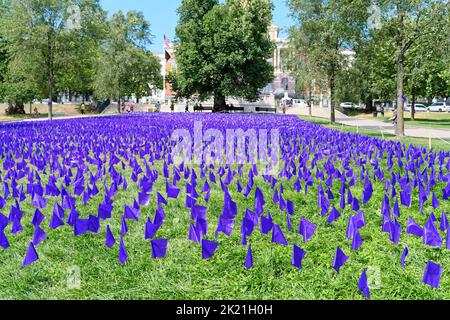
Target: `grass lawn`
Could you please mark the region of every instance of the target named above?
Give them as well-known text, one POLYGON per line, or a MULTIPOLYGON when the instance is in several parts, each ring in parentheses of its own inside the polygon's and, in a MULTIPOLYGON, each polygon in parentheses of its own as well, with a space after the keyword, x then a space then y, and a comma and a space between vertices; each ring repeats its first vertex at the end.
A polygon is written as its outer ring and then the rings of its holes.
MULTIPOLYGON (((445 129, 450 130, 450 113, 444 112, 440 113, 430 112, 422 112, 416 113, 414 122, 411 119, 410 112, 405 112, 405 124, 411 126, 430 127, 440 129, 445 129)), ((383 118, 380 113, 376 119, 386 122, 389 122, 389 120, 392 116, 392 112, 386 112, 383 118)), ((360 114, 356 117, 373 118, 372 114, 360 114)))
MULTIPOLYGON (((317 203, 318 185, 323 182, 316 179, 306 194, 303 181, 301 193, 294 190, 294 179, 279 179, 276 188, 283 184, 284 198, 294 201, 295 213, 292 219, 292 231, 288 230, 286 216, 272 201, 273 189, 259 174, 253 181, 263 192, 266 202, 265 211, 271 213, 275 223, 279 224, 289 242, 288 246, 271 243, 271 235, 260 234, 258 225, 249 240, 253 250, 254 267, 248 270, 244 268, 247 246, 241 244, 241 222, 246 209, 254 209, 255 187, 247 197, 237 191, 236 179, 244 186, 248 183, 248 166, 244 167, 242 177, 237 176, 228 188, 239 210, 234 230, 229 238, 222 234, 218 236, 219 247, 211 259, 202 261, 200 245, 188 240, 190 210, 185 207, 185 187, 187 180, 182 178, 178 184, 181 191, 177 199, 170 199, 165 209, 166 221, 155 238, 169 238, 167 257, 163 259, 152 259, 149 240, 144 240, 144 230, 147 217, 153 217, 156 209, 156 192, 166 195, 162 161, 158 160, 150 167, 157 170, 160 177, 153 186, 150 206, 142 207, 140 221, 127 221, 129 230, 124 239, 128 259, 123 267, 118 261, 118 245, 121 220, 125 204, 131 205, 139 192, 138 185, 131 180, 132 171, 127 165, 124 170, 119 164, 114 167, 129 182, 126 190, 120 187, 114 199, 113 220, 102 221, 99 234, 90 233, 74 237, 72 228, 67 225, 55 230, 48 228, 54 201, 60 202, 60 197, 50 197, 47 207, 42 210, 46 217, 42 225, 49 237, 37 247, 39 260, 24 269, 22 264, 29 242, 33 235, 33 228, 30 223, 35 209, 29 197, 20 205, 25 217, 21 220, 25 230, 18 235, 10 235, 11 225, 5 231, 12 246, 6 250, 0 249, 0 299, 216 299, 364 299, 357 286, 363 267, 379 273, 380 277, 376 282, 379 286, 371 290, 372 299, 450 299, 450 251, 427 246, 418 238, 403 232, 399 246, 389 241, 389 235, 381 232, 380 206, 385 192, 384 182, 373 182, 374 193, 371 201, 360 207, 365 213, 366 225, 361 231, 363 246, 355 252, 345 235, 349 215, 354 213, 349 205, 341 211, 342 217, 330 225, 321 215, 317 203), (444 267, 439 290, 422 284, 423 271, 429 258, 444 267), (304 217, 318 226, 311 240, 304 244, 298 232, 300 217, 304 217), (331 266, 337 245, 350 257, 338 274, 331 266), (298 270, 291 265, 293 243, 306 251, 302 269, 298 270), (81 289, 70 289, 67 284, 72 267, 79 268, 81 276, 81 289), (106 224, 110 225, 117 242, 111 250, 104 245, 106 224), (400 258, 406 245, 410 250, 405 267, 400 267, 400 258)), ((160 114, 148 114, 145 122, 136 117, 121 116, 128 122, 115 124, 107 122, 107 118, 84 120, 83 126, 77 126, 78 135, 66 143, 75 154, 79 151, 72 143, 92 150, 109 141, 99 128, 108 128, 129 139, 118 139, 113 143, 139 142, 136 129, 145 135, 149 127, 161 125, 171 120, 170 115, 160 114), (91 138, 83 138, 87 131, 91 138)), ((197 205, 206 205, 209 225, 206 238, 212 240, 223 205, 223 194, 220 184, 211 184, 211 198, 207 204, 201 194, 197 205)), ((425 216, 419 213, 418 191, 414 189, 412 208, 401 207, 400 223, 404 228, 410 215, 422 226, 433 209, 429 201, 424 206, 425 216)), ((81 197, 77 197, 77 210, 82 218, 97 214, 98 206, 103 200, 105 192, 102 183, 98 180, 99 193, 84 206, 81 202, 81 197)), ((47 129, 44 134, 50 138, 57 133, 70 136, 71 126, 61 124, 47 129)), ((270 116, 271 122, 276 118, 283 125, 302 124, 292 117, 270 116)), ((336 197, 330 204, 338 208, 340 183, 335 182, 330 190, 336 197)), ((359 181, 350 191, 361 200, 363 183, 359 181)), ((442 210, 450 213, 450 203, 442 201, 435 215, 439 218, 442 210)), ((142 165, 143 161, 137 149, 126 148, 142 165)), ((14 201, 10 198, 2 211, 6 216, 14 201)), ((40 173, 43 187, 48 181, 48 174, 40 173)), ((206 179, 198 177, 198 194, 206 179)), ((338 133, 332 133, 335 142, 344 137, 338 133)), ((212 119, 210 115, 188 115, 184 117, 201 117, 212 119)), ((325 158, 318 161, 319 168, 323 171, 325 158)), ((336 168, 343 170, 342 162, 335 161, 336 168)), ((440 182, 435 190, 441 190, 444 185, 440 182)), ((234 122, 240 116, 229 115, 234 122)), ((402 171, 395 163, 393 171, 402 171)), ((42 124, 36 124, 33 128, 37 131, 42 124)), ((313 127, 317 131, 325 133, 320 127, 313 127)), ((64 141, 53 146, 63 147, 64 141)), ((77 170, 74 166, 71 170, 75 176, 77 170)), ((73 186, 69 185, 67 190, 73 192, 73 186)), ((437 191, 438 196, 442 199, 442 191, 437 191)), ((246 117, 241 123, 250 123, 246 117)), ((390 172, 386 171, 385 178, 390 177, 390 172)), ((28 183, 24 177, 19 183, 28 183)), ((200 168, 194 166, 198 176, 200 168)), ((352 164, 358 174, 360 169, 352 164)), ((382 169, 387 168, 383 160, 382 169)), ((354 128, 344 128, 350 132, 354 128)))
MULTIPOLYGON (((6 122, 15 121, 33 118, 48 118, 48 108, 47 104, 32 104, 32 113, 31 117, 29 111, 30 113, 29 104, 25 106, 26 115, 6 115, 4 112, 8 105, 0 103, 0 122, 6 122), (39 115, 33 115, 35 106, 38 110, 39 115)), ((81 114, 79 110, 79 106, 70 104, 59 104, 53 103, 53 116, 55 117, 76 116, 81 114)))
MULTIPOLYGON (((386 133, 383 134, 379 131, 368 130, 345 125, 337 124, 331 124, 329 120, 326 120, 322 118, 313 117, 305 116, 299 116, 301 119, 325 126, 326 127, 334 130, 338 130, 343 132, 354 133, 354 134, 359 133, 363 135, 384 139, 390 141, 399 141, 395 135, 386 133)), ((405 144, 409 145, 411 144, 420 146, 429 147, 429 139, 425 138, 407 137, 403 137, 400 141, 405 144)), ((446 142, 439 139, 432 139, 431 145, 433 149, 437 150, 450 151, 450 142, 446 142)))

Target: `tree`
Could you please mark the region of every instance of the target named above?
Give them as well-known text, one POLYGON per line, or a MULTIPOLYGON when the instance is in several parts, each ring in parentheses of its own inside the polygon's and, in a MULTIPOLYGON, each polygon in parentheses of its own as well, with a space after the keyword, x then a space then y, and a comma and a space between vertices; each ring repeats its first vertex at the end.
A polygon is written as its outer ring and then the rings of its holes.
POLYGON ((259 99, 259 91, 268 83, 273 80, 273 68, 269 62, 273 52, 274 46, 269 37, 268 30, 272 20, 272 12, 273 6, 271 1, 261 0, 228 0, 221 4, 216 0, 183 0, 178 10, 179 18, 178 25, 176 29, 176 40, 177 64, 178 68, 176 88, 178 97, 189 97, 197 93, 202 100, 214 96, 214 112, 226 109, 226 96, 240 97, 252 101, 259 99))
POLYGON ((383 15, 383 27, 389 31, 390 38, 394 40, 396 45, 396 50, 395 54, 396 58, 397 78, 397 95, 396 99, 397 103, 397 134, 400 138, 404 136, 404 95, 405 91, 404 84, 406 60, 407 53, 423 38, 431 35, 445 32, 449 28, 448 13, 448 4, 447 0, 398 0, 392 1, 382 0, 378 2, 382 9, 383 15))
POLYGON ((284 54, 283 60, 285 60, 286 66, 290 73, 295 77, 297 90, 300 90, 307 99, 309 110, 309 115, 312 116, 313 93, 315 95, 318 86, 320 86, 320 81, 316 81, 323 78, 323 76, 315 65, 304 45, 305 38, 304 40, 301 34, 296 34, 300 31, 296 28, 291 28, 290 33, 291 42, 284 54))
POLYGON ((87 28, 91 22, 97 20, 97 13, 102 12, 98 0, 4 0, 5 10, 0 28, 8 43, 8 51, 11 56, 11 63, 14 67, 7 72, 13 70, 23 72, 19 74, 13 74, 12 78, 21 81, 25 79, 33 84, 44 96, 48 97, 49 119, 52 120, 52 103, 56 87, 70 62, 69 57, 70 48, 67 44, 73 31, 70 23, 74 13, 71 9, 75 9, 76 18, 81 26, 87 28))
POLYGON ((352 49, 365 23, 367 13, 366 10, 361 10, 361 7, 367 8, 367 1, 360 0, 289 0, 287 2, 291 11, 291 15, 297 22, 297 26, 291 29, 290 38, 291 42, 297 43, 302 48, 301 50, 309 53, 309 56, 316 69, 325 76, 328 89, 328 94, 330 101, 330 119, 333 124, 335 121, 335 82, 339 73, 348 66, 348 61, 346 62, 343 54, 343 49, 352 49))
POLYGON ((126 14, 120 11, 112 16, 107 25, 108 36, 102 44, 100 55, 97 61, 96 74, 93 86, 96 96, 106 98, 117 97, 119 101, 118 108, 120 113, 120 102, 123 97, 134 94, 138 97, 150 91, 149 84, 160 86, 162 81, 160 71, 161 67, 158 59, 146 49, 151 42, 150 24, 145 19, 142 13, 131 11, 126 14))

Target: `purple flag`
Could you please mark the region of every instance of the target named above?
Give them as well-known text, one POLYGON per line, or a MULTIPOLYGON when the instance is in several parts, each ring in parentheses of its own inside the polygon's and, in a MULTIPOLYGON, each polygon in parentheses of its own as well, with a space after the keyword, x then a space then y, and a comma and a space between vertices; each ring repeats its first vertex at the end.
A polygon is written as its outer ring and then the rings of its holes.
POLYGON ((401 260, 401 266, 404 267, 406 258, 409 252, 408 248, 406 246, 405 248, 402 255, 401 260))
POLYGON ((298 246, 294 244, 293 247, 292 265, 299 269, 302 269, 302 261, 306 253, 305 251, 298 246))
POLYGON ((426 224, 425 223, 424 230, 423 243, 430 246, 437 247, 441 247, 442 245, 442 240, 441 236, 436 228, 433 223, 432 219, 429 219, 426 224))
POLYGON ((114 245, 116 241, 112 233, 109 225, 107 225, 105 241, 105 245, 109 248, 112 248, 114 245))
POLYGON ((253 267, 253 259, 251 245, 249 244, 247 253, 246 260, 244 265, 246 269, 249 269, 253 267))
POLYGON ((43 197, 37 193, 35 193, 32 199, 32 205, 33 205, 38 208, 42 208, 41 209, 45 208, 47 204, 47 200, 43 197))
POLYGON ((32 219, 31 224, 36 227, 40 225, 45 218, 45 215, 42 214, 39 210, 40 209, 36 209, 32 219))
POLYGON ((47 235, 43 229, 42 229, 38 226, 36 226, 35 229, 33 238, 32 242, 34 246, 36 246, 47 238, 47 235))
POLYGON ((303 217, 301 219, 299 228, 298 232, 301 236, 302 235, 304 243, 312 238, 317 227, 314 224, 303 217))
POLYGON ((8 247, 9 249, 10 244, 5 234, 4 235, 4 230, 2 229, 0 229, 0 245, 5 251, 8 247))
POLYGON ((173 185, 171 185, 167 180, 166 183, 166 193, 168 198, 171 198, 176 199, 178 197, 180 190, 180 189, 173 185))
POLYGON ((119 262, 123 265, 126 261, 128 257, 128 255, 125 248, 123 240, 123 236, 120 237, 119 255, 119 262))
POLYGON ((155 240, 151 240, 152 256, 153 259, 162 258, 163 258, 166 256, 168 241, 168 239, 153 239, 155 240))
POLYGON ((439 287, 440 279, 442 271, 442 267, 440 265, 436 264, 431 261, 429 261, 426 266, 424 273, 423 282, 424 283, 432 287, 437 289, 439 287))
POLYGON ((189 240, 199 243, 201 242, 202 238, 202 237, 197 229, 197 228, 194 224, 190 224, 190 228, 189 232, 188 239, 189 240))
POLYGON ((168 204, 166 199, 158 192, 157 193, 157 202, 159 206, 161 203, 165 205, 167 205, 168 204))
POLYGON ((267 217, 261 216, 261 222, 260 229, 262 234, 267 234, 271 231, 273 227, 273 222, 269 212, 267 217))
POLYGON ((370 300, 370 293, 367 281, 366 269, 363 269, 362 274, 359 280, 358 285, 358 289, 363 293, 366 298, 370 300))
POLYGON ((410 234, 414 235, 418 237, 422 237, 423 235, 423 228, 418 224, 410 217, 409 217, 406 231, 409 235, 410 234))
POLYGON ((138 221, 140 217, 140 209, 134 207, 134 206, 132 207, 128 205, 125 205, 124 216, 125 219, 135 220, 138 221))
POLYGON ((83 219, 77 218, 74 225, 74 235, 77 236, 82 235, 87 233, 89 226, 89 220, 87 219, 83 219))
POLYGON ((396 244, 398 244, 402 231, 402 229, 396 218, 395 218, 393 222, 390 222, 390 240, 396 244))
POLYGON ((327 222, 330 224, 338 219, 341 215, 339 211, 334 207, 333 207, 329 216, 327 222))
POLYGON ((348 261, 349 257, 345 255, 345 254, 340 247, 337 247, 335 255, 333 262, 333 267, 338 273, 339 271, 339 269, 348 261))
POLYGON ((286 246, 288 245, 288 241, 286 240, 285 236, 282 231, 279 225, 275 224, 273 224, 272 235, 272 242, 275 243, 281 244, 286 246))
POLYGON ((361 247, 362 243, 362 239, 360 235, 359 230, 356 228, 354 228, 354 230, 352 242, 352 249, 356 251, 357 250, 361 247))
POLYGON ((145 239, 152 239, 156 234, 160 226, 151 222, 150 218, 148 218, 146 223, 145 230, 145 239))
POLYGON ((148 206, 149 204, 151 195, 143 191, 138 194, 138 199, 139 205, 144 206, 148 206))
POLYGON ((434 191, 432 193, 432 205, 434 209, 438 208, 440 205, 440 203, 434 191))
POLYGON ((23 267, 26 267, 34 262, 39 259, 38 255, 32 242, 29 245, 26 255, 23 262, 23 267))
POLYGON ((218 246, 218 243, 213 241, 207 240, 203 239, 205 240, 202 240, 202 259, 207 259, 211 258, 214 254, 218 246))
POLYGON ((440 230, 444 232, 444 231, 448 229, 449 225, 447 217, 444 211, 443 210, 441 217, 440 226, 440 230))

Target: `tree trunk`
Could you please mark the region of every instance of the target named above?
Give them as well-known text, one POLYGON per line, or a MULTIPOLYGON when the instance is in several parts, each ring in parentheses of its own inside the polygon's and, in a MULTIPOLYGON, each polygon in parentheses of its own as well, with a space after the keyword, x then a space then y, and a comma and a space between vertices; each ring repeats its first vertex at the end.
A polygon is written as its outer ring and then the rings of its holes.
POLYGON ((411 121, 415 121, 415 111, 416 97, 414 92, 412 95, 411 115, 411 121))
POLYGON ((308 105, 309 111, 308 109, 309 115, 311 118, 312 116, 312 90, 313 89, 309 88, 309 96, 308 105))
POLYGON ((120 115, 121 111, 121 99, 119 95, 118 102, 118 112, 120 115))
POLYGON ((405 137, 404 126, 404 103, 403 99, 404 91, 404 55, 401 49, 398 55, 397 64, 397 137, 405 137))
POLYGON ((328 82, 328 91, 330 110, 330 121, 333 125, 335 122, 335 107, 333 103, 334 97, 334 77, 332 76, 330 76, 328 82))
MULTIPOLYGON (((366 108, 365 106, 366 112, 368 112, 369 113, 374 111, 374 105, 372 97, 368 97, 366 100, 365 104, 366 108)), ((375 112, 376 110, 376 105, 375 107, 375 112)))
POLYGON ((213 112, 218 112, 225 111, 226 109, 226 100, 224 95, 220 94, 215 94, 214 97, 214 101, 213 112))
POLYGON ((51 29, 48 33, 47 38, 48 60, 47 59, 48 77, 47 89, 48 91, 48 120, 52 120, 53 116, 52 111, 53 103, 52 105, 53 91, 53 75, 54 77, 53 70, 54 67, 53 62, 54 64, 53 57, 53 32, 51 29))

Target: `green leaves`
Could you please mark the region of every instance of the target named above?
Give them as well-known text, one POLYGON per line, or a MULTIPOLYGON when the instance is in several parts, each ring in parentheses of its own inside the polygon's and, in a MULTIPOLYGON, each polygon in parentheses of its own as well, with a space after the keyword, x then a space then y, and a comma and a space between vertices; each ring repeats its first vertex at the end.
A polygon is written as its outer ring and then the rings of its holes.
POLYGON ((120 10, 117 14, 113 15, 106 25, 108 32, 99 51, 99 55, 96 64, 96 68, 95 79, 93 85, 96 96, 100 98, 120 98, 133 95, 140 97, 150 92, 149 85, 161 86, 162 81, 160 69, 161 69, 159 60, 151 53, 146 48, 151 42, 150 24, 145 19, 142 13, 131 11, 125 15, 120 10))
POLYGON ((241 97, 250 100, 256 100, 258 96, 258 91, 273 79, 273 69, 268 60, 271 56, 274 48, 267 31, 272 19, 272 3, 260 0, 243 1, 229 0, 222 4, 217 1, 204 1, 184 0, 178 9, 179 17, 179 23, 176 30, 177 40, 177 55, 178 73, 176 82, 177 92, 180 97, 188 97, 197 93, 204 99, 213 95, 241 97))

